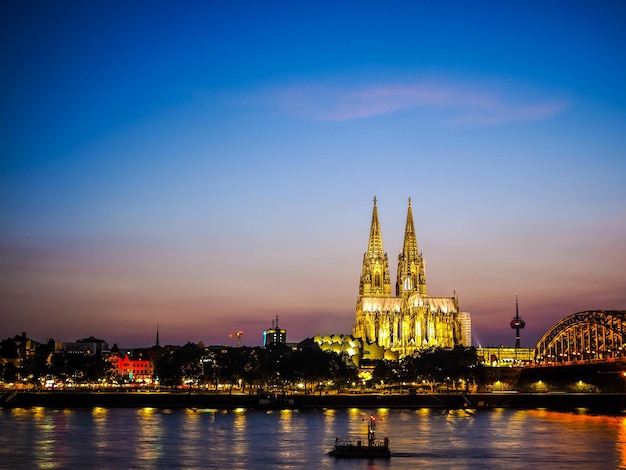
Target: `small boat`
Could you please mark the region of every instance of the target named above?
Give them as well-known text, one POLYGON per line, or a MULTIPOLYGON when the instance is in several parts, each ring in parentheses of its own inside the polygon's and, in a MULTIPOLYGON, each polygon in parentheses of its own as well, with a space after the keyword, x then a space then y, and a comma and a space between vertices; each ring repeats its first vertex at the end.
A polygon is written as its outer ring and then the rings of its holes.
POLYGON ((362 439, 342 438, 336 438, 334 448, 327 454, 339 458, 391 458, 391 453, 389 447, 389 440, 386 436, 383 440, 375 438, 375 426, 377 418, 370 414, 368 429, 367 445, 363 445, 362 439))

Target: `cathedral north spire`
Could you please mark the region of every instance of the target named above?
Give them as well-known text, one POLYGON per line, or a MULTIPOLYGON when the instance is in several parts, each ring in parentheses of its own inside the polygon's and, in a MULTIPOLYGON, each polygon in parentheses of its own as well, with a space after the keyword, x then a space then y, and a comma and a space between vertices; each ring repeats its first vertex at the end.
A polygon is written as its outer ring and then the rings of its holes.
POLYGON ((360 294, 374 295, 379 296, 391 296, 391 287, 388 260, 388 256, 384 251, 382 237, 378 215, 377 204, 377 198, 374 196, 374 203, 367 251, 364 255, 363 266, 360 284, 360 294))
POLYGON ((376 257, 384 255, 384 252, 382 238, 379 221, 377 207, 377 199, 375 196, 373 200, 374 204, 371 223, 369 240, 368 247, 368 255, 372 257, 376 257))

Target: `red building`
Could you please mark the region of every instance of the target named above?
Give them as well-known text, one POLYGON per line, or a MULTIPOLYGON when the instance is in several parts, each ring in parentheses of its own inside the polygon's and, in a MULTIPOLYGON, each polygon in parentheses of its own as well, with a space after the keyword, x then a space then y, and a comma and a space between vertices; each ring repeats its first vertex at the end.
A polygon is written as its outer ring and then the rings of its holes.
POLYGON ((113 373, 118 377, 124 380, 128 380, 132 382, 149 382, 152 380, 153 370, 152 362, 142 354, 140 354, 136 357, 131 358, 132 352, 127 352, 123 357, 116 345, 115 344, 111 351, 109 358, 112 368, 113 373))

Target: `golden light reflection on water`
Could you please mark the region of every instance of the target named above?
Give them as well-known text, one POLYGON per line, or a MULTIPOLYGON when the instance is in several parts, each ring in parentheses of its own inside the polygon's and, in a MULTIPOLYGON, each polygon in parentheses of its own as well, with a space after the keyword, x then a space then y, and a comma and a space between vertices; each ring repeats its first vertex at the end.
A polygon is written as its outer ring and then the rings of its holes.
POLYGON ((292 417, 293 411, 289 409, 284 409, 280 411, 280 421, 282 429, 286 432, 290 432, 292 431, 292 427, 291 425, 292 421, 292 417))
POLYGON ((379 408, 376 413, 376 416, 381 418, 382 419, 387 417, 389 413, 389 409, 387 408, 379 408))
POLYGON ((619 457, 620 463, 620 468, 626 468, 626 417, 622 417, 621 422, 617 429, 616 449, 619 457))
POLYGON ((584 409, 578 408, 576 413, 568 412, 550 411, 545 409, 537 410, 528 410, 523 412, 531 416, 540 417, 546 421, 563 423, 577 427, 582 427, 586 429, 590 426, 600 426, 604 425, 617 426, 621 426, 626 418, 625 416, 602 415, 588 414, 580 411, 584 409))
POLYGON ((337 428, 337 413, 335 409, 324 409, 323 412, 324 422, 323 428, 326 432, 323 439, 329 443, 333 442, 333 439, 339 435, 337 428))
POLYGON ((182 433, 182 445, 180 445, 180 460, 191 467, 194 466, 193 463, 201 450, 201 445, 203 438, 201 412, 200 410, 187 408, 184 412, 185 416, 183 420, 181 429, 182 433))
MULTIPOLYGON (((278 432, 279 440, 283 442, 290 442, 298 432, 298 428, 294 426, 293 410, 289 409, 280 410, 280 417, 278 423, 278 432)), ((302 454, 303 448, 284 446, 279 452, 282 457, 288 459, 298 458, 302 454)))
POLYGON ((151 417, 154 412, 156 411, 155 408, 147 407, 142 408, 138 409, 138 413, 141 417, 146 418, 147 418, 151 417))
POLYGON ((247 416, 244 408, 239 408, 234 410, 233 415, 234 415, 233 430, 233 438, 230 443, 233 455, 233 458, 245 459, 248 453, 247 439, 243 437, 247 435, 247 416))
POLYGON ((141 467, 154 466, 163 452, 163 435, 162 416, 158 410, 148 407, 137 409, 137 415, 139 420, 138 427, 138 436, 136 450, 136 459, 141 467))
MULTIPOLYGON (((95 407, 91 410, 92 414, 94 432, 98 435, 104 435, 107 431, 108 409, 103 407, 95 407)), ((110 449, 108 444, 110 440, 106 439, 95 439, 94 443, 96 450, 96 454, 100 456, 105 456, 110 449)))
POLYGON ((105 417, 105 419, 108 412, 108 408, 100 407, 94 407, 92 410, 92 415, 96 418, 100 418, 105 417))
POLYGON ((599 447, 615 441, 615 454, 620 468, 626 468, 626 416, 587 414, 587 410, 582 407, 573 412, 552 411, 544 409, 527 410, 514 412, 512 420, 514 425, 509 424, 507 429, 512 430, 519 428, 528 432, 528 428, 532 425, 532 433, 536 439, 535 448, 540 451, 548 451, 556 458, 570 455, 574 447, 583 444, 572 437, 577 436, 586 436, 584 446, 601 453, 603 452, 599 447))
POLYGON ((31 416, 33 413, 34 408, 29 409, 27 408, 10 408, 10 411, 13 416, 22 418, 26 416, 31 416))
POLYGON ((71 452, 72 444, 68 439, 58 439, 57 434, 60 430, 65 435, 72 428, 71 417, 76 411, 69 409, 65 409, 57 410, 53 411, 54 430, 51 437, 53 441, 52 448, 54 463, 56 467, 62 467, 68 458, 68 456, 71 452))
POLYGON ((57 421, 54 416, 53 412, 46 413, 46 409, 42 407, 33 407, 32 414, 35 424, 35 432, 33 438, 33 448, 37 450, 38 466, 41 468, 54 468, 59 465, 55 461, 55 448, 58 444, 55 438, 57 421))

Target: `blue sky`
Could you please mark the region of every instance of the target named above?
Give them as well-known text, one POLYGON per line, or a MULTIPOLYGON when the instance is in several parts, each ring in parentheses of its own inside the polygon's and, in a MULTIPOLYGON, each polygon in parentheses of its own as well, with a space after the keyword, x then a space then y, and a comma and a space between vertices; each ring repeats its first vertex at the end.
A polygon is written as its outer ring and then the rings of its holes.
POLYGON ((395 260, 401 247, 408 196, 412 198, 418 242, 427 263, 428 294, 436 297, 459 293, 462 308, 472 313, 474 341, 481 344, 512 344, 514 336, 508 325, 519 292, 521 316, 527 321, 521 344, 532 347, 547 329, 566 315, 587 309, 626 308, 626 74, 623 47, 626 42, 626 6, 621 2, 344 2, 287 5, 282 2, 136 2, 7 2, 0 5, 0 96, 3 104, 0 116, 0 338, 27 331, 32 338, 70 340, 93 335, 130 346, 152 345, 157 323, 164 342, 229 343, 228 333, 243 329, 245 344, 260 344, 262 332, 278 314, 291 342, 319 333, 349 333, 352 328, 362 257, 366 249, 373 196, 377 196, 383 239, 395 275, 395 260))

